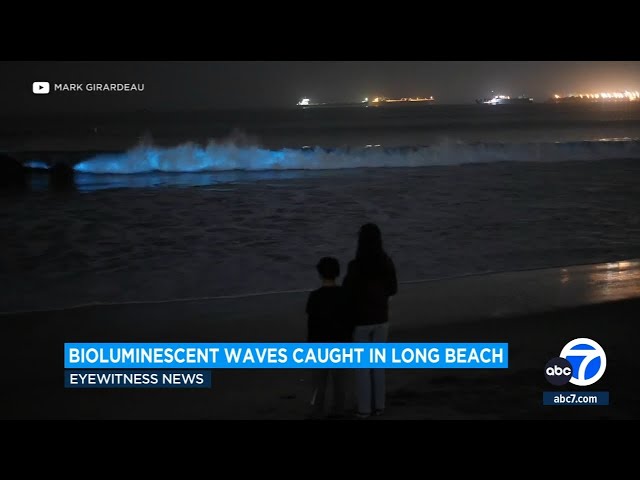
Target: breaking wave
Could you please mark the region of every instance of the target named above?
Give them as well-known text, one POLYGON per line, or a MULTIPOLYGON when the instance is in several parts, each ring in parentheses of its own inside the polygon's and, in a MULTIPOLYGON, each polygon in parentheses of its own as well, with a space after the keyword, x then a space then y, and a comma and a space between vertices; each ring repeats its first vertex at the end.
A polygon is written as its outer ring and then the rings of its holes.
POLYGON ((441 144, 428 146, 386 148, 378 145, 370 145, 360 148, 328 149, 317 147, 311 148, 271 150, 255 146, 211 142, 205 146, 189 143, 167 148, 148 145, 139 145, 123 153, 110 153, 100 154, 78 163, 74 167, 78 172, 100 174, 133 174, 149 172, 209 172, 238 170, 251 171, 280 170, 316 170, 373 167, 416 167, 509 161, 532 162, 553 162, 583 160, 630 159, 640 158, 640 140, 627 138, 611 138, 595 141, 556 143, 531 143, 497 144, 481 143, 471 144, 447 142, 441 144))

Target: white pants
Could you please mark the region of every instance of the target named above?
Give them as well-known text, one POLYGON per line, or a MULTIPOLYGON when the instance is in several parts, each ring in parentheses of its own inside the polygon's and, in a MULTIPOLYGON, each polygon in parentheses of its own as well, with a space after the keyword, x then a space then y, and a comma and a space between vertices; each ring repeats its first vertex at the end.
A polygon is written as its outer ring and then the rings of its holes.
MULTIPOLYGON (((385 407, 385 398, 386 394, 385 385, 385 373, 384 369, 379 368, 375 369, 357 369, 355 373, 357 412, 363 414, 370 414, 376 410, 383 410, 385 407)), ((378 343, 386 342, 388 335, 388 322, 383 324, 356 326, 354 330, 353 338, 355 342, 363 343, 367 342, 378 343)))

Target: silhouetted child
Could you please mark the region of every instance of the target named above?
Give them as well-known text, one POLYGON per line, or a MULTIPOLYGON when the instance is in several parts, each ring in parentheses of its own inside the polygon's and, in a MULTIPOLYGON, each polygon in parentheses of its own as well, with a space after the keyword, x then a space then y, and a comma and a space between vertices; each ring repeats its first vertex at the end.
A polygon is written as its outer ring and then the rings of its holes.
MULTIPOLYGON (((343 289, 335 283, 340 274, 340 268, 338 260, 332 257, 323 257, 319 262, 316 267, 322 281, 322 286, 310 293, 306 307, 306 312, 308 316, 308 341, 320 343, 339 343, 352 341, 353 328, 349 320, 346 298, 343 289)), ((324 415, 326 394, 331 378, 333 390, 333 415, 344 415, 346 395, 346 373, 345 369, 318 368, 313 370, 313 393, 311 401, 313 408, 312 417, 319 417, 324 415)))

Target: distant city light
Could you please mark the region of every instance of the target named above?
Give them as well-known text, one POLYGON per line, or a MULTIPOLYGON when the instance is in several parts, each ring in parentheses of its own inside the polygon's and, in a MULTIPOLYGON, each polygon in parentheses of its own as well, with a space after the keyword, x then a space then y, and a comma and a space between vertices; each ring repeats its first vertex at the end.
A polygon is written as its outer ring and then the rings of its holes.
POLYGON ((563 95, 563 96, 556 94, 552 97, 556 100, 563 101, 580 100, 578 99, 587 100, 621 101, 636 101, 640 100, 640 94, 638 91, 634 91, 624 90, 626 91, 612 92, 586 93, 572 93, 568 95, 563 95))
POLYGON ((370 103, 378 104, 381 103, 395 103, 400 102, 404 103, 409 102, 425 102, 434 101, 433 96, 427 97, 406 97, 395 99, 388 98, 381 96, 374 98, 370 103))
POLYGON ((394 99, 381 96, 377 96, 371 100, 367 97, 358 102, 312 102, 309 98, 305 97, 301 98, 296 104, 297 106, 308 107, 325 106, 323 107, 360 105, 367 106, 378 106, 383 104, 400 103, 427 102, 434 102, 434 96, 426 97, 406 97, 394 99))

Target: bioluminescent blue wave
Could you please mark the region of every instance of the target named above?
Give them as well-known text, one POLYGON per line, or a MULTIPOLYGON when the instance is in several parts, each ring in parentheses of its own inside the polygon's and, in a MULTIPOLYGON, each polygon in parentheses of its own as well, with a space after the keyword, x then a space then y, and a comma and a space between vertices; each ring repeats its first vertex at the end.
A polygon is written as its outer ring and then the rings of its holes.
POLYGON ((48 164, 42 161, 36 160, 32 160, 24 163, 24 164, 27 168, 36 169, 49 169, 50 167, 48 164))
POLYGON ((560 143, 488 144, 443 143, 439 145, 388 149, 383 147, 335 149, 312 148, 272 150, 258 147, 227 144, 210 143, 205 147, 190 143, 167 148, 142 145, 120 154, 100 154, 75 165, 76 171, 84 173, 113 174, 129 174, 151 172, 213 172, 237 170, 252 171, 277 170, 312 170, 372 167, 414 167, 507 161, 527 161, 550 162, 577 160, 601 160, 619 158, 640 158, 640 140, 611 141, 604 139, 599 141, 560 143))

